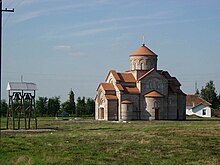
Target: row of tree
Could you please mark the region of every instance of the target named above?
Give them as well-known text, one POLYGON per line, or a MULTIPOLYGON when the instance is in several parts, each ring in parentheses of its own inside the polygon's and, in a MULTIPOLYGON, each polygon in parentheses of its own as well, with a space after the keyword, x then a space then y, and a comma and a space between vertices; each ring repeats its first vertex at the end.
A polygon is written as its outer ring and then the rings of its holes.
MULTIPOLYGON (((66 115, 77 116, 94 116, 95 110, 95 104, 93 99, 89 98, 82 97, 78 97, 77 100, 76 104, 75 105, 74 98, 64 102, 65 103, 61 103, 60 98, 61 97, 54 97, 50 98, 44 97, 39 97, 36 101, 36 112, 37 116, 42 116, 40 117, 47 116, 53 116, 53 117, 66 115)), ((1 112, 2 116, 6 116, 7 115, 8 105, 6 101, 2 99, 1 104, 1 112)))
MULTIPOLYGON (((72 90, 71 90, 69 94, 69 96, 68 100, 61 104, 60 97, 54 97, 50 98, 44 97, 39 97, 36 101, 36 112, 38 116, 55 116, 53 117, 60 115, 67 114, 75 116, 93 115, 94 117, 95 109, 95 104, 94 100, 90 98, 80 97, 77 98, 77 102, 75 104, 74 98, 74 94, 72 90)), ((201 97, 212 104, 211 106, 214 110, 220 107, 220 93, 218 94, 217 94, 214 83, 211 79, 210 81, 206 83, 206 86, 201 88, 200 92, 197 88, 196 94, 200 95, 200 97, 201 97)), ((6 117, 8 106, 5 100, 1 100, 1 114, 6 117)))
POLYGON ((220 93, 218 94, 217 94, 214 83, 211 79, 209 82, 207 82, 205 87, 201 87, 203 88, 199 91, 197 88, 196 94, 201 95, 199 96, 213 105, 210 106, 214 109, 216 109, 220 107, 220 93))
POLYGON ((48 99, 47 97, 39 97, 37 101, 36 102, 36 111, 39 117, 40 116, 54 116, 63 115, 82 116, 86 116, 84 115, 90 116, 94 116, 95 110, 95 104, 93 99, 89 98, 82 97, 78 97, 77 100, 76 105, 75 102, 71 100, 65 101, 65 102, 61 104, 60 99, 59 97, 53 97, 48 99))

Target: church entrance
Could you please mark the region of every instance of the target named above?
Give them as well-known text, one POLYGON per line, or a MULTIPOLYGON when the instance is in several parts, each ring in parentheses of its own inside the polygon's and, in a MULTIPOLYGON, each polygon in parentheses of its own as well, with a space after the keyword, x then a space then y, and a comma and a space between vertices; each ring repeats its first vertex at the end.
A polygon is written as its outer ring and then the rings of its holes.
POLYGON ((99 119, 104 119, 104 108, 100 108, 99 111, 99 119))
POLYGON ((155 120, 159 120, 159 108, 155 108, 155 120))

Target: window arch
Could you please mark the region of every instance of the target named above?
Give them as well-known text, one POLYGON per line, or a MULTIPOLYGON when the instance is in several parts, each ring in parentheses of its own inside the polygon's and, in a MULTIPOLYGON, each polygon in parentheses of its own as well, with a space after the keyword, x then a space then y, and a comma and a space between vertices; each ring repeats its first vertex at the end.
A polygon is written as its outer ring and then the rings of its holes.
POLYGON ((162 87, 162 83, 159 81, 156 82, 156 87, 157 89, 161 89, 162 87))
POLYGON ((154 101, 154 107, 155 109, 160 108, 160 102, 158 101, 154 101))
POLYGON ((114 82, 112 78, 110 78, 108 82, 109 83, 113 83, 114 82))
POLYGON ((138 63, 136 63, 138 62, 134 63, 135 67, 134 69, 138 69, 138 63))
POLYGON ((130 60, 130 69, 133 70, 134 70, 133 60, 130 60))
POLYGON ((145 65, 143 61, 141 64, 141 70, 145 69, 145 65))
POLYGON ((171 105, 173 104, 173 99, 171 98, 169 98, 169 100, 168 104, 171 105))
POLYGON ((152 89, 153 89, 153 81, 149 81, 149 88, 152 89))

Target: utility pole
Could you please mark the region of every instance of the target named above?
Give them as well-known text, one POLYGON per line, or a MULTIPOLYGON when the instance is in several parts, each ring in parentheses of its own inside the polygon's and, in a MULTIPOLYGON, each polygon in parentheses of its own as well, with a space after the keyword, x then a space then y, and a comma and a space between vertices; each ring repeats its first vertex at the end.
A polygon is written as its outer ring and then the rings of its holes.
MULTIPOLYGON (((8 8, 2 9, 2 6, 3 0, 0 0, 0 11, 1 9, 0 14, 0 102, 2 102, 2 96, 1 98, 2 94, 2 12, 14 12, 14 8, 12 9, 6 9, 8 8)), ((0 140, 1 138, 1 125, 2 109, 2 105, 1 107, 2 103, 0 106, 0 140)))

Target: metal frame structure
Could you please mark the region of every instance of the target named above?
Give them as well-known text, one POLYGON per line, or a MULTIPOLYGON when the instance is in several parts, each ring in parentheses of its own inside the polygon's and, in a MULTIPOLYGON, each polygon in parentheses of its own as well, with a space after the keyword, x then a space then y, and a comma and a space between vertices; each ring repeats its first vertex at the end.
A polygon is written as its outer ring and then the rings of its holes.
POLYGON ((31 119, 34 119, 35 125, 36 130, 37 128, 37 122, 35 106, 35 101, 36 91, 37 89, 36 84, 27 82, 9 82, 7 87, 9 100, 9 107, 7 113, 7 120, 6 129, 9 129, 9 123, 11 119, 12 125, 12 129, 21 129, 21 124, 22 120, 20 119, 24 119, 24 128, 27 129, 31 129, 31 119))

